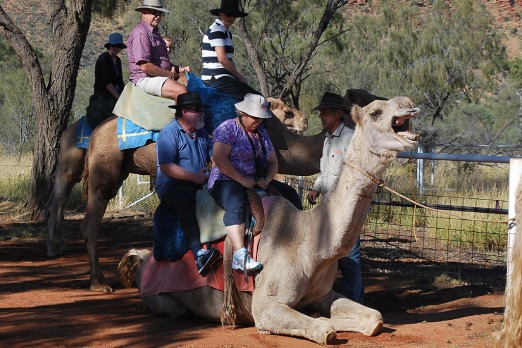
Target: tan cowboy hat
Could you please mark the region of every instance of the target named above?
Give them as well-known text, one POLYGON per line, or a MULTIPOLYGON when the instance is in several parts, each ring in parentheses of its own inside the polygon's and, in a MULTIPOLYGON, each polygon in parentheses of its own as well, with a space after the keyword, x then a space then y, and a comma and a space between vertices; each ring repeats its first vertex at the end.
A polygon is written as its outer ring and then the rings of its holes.
POLYGON ((143 0, 143 5, 136 8, 135 7, 135 11, 141 12, 141 10, 146 9, 155 10, 160 11, 165 13, 169 13, 170 11, 165 8, 162 0, 143 0))
POLYGON ((248 115, 256 118, 267 119, 272 117, 272 113, 270 111, 270 103, 261 95, 249 93, 245 95, 244 100, 235 104, 236 109, 248 115))
POLYGON ((210 10, 210 13, 218 17, 220 12, 224 13, 227 15, 237 17, 245 17, 249 14, 242 12, 239 8, 239 1, 237 0, 222 0, 220 8, 218 8, 210 10))

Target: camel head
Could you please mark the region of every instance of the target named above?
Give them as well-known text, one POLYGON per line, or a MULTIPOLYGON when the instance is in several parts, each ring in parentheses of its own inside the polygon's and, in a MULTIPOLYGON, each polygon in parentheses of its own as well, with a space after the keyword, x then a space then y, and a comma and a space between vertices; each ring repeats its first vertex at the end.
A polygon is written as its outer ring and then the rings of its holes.
POLYGON ((354 138, 359 132, 359 140, 364 139, 370 152, 388 158, 394 158, 398 152, 409 150, 417 145, 416 140, 419 136, 403 129, 408 120, 416 116, 419 110, 409 98, 405 97, 396 97, 389 100, 376 100, 362 108, 356 105, 352 109, 352 116, 353 120, 356 124, 356 132, 354 138))
POLYGON ((272 98, 271 97, 267 99, 271 104, 271 110, 273 113, 289 130, 301 135, 308 129, 308 121, 304 114, 299 111, 288 106, 278 99, 272 98))

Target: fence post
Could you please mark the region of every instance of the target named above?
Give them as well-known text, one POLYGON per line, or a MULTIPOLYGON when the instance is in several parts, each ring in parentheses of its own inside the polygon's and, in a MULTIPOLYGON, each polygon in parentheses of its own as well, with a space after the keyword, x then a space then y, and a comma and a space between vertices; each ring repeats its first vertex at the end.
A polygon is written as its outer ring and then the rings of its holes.
MULTIPOLYGON (((420 195, 423 195, 423 177, 424 171, 423 173, 424 167, 424 161, 422 158, 418 158, 417 161, 417 171, 416 169, 417 188, 420 195)), ((424 151, 422 144, 419 144, 417 150, 418 153, 423 153, 424 151)))
MULTIPOLYGON (((508 219, 515 218, 515 210, 516 192, 522 173, 522 158, 511 158, 510 161, 509 188, 509 198, 508 219)), ((508 289, 510 285, 509 283, 513 265, 512 255, 512 251, 515 240, 517 229, 515 223, 510 223, 508 227, 507 255, 507 274, 506 289, 508 289)), ((522 234, 522 226, 520 232, 522 234)), ((517 212, 520 214, 521 212, 517 212)))

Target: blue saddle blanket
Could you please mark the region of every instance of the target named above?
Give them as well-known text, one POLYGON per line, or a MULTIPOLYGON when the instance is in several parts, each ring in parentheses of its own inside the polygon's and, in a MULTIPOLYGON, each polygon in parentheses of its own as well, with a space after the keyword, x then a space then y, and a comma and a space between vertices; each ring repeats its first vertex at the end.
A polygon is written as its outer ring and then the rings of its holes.
POLYGON ((192 73, 193 74, 188 74, 188 78, 187 89, 192 92, 198 92, 203 103, 210 106, 205 111, 205 115, 204 119, 205 123, 205 129, 211 134, 225 120, 236 118, 235 108, 234 104, 240 101, 232 96, 225 94, 212 87, 207 86, 201 79, 200 77, 192 73))
POLYGON ((86 121, 86 117, 85 115, 80 118, 78 125, 77 132, 77 141, 76 146, 79 148, 84 149, 88 149, 89 145, 90 137, 93 131, 92 129, 86 121))
MULTIPOLYGON (((156 143, 159 132, 157 131, 149 131, 135 124, 128 119, 118 117, 117 122, 117 136, 119 148, 121 150, 136 148, 143 146, 150 140, 156 143)), ((86 116, 82 116, 79 121, 77 132, 77 140, 76 147, 84 149, 88 149, 89 145, 90 137, 93 131, 86 120, 86 116)))
MULTIPOLYGON (((206 86, 199 76, 193 74, 189 74, 187 88, 190 91, 199 93, 203 103, 209 105, 205 112, 205 128, 210 134, 224 121, 236 117, 235 110, 235 105, 239 100, 223 93, 214 88, 206 86)), ((119 149, 123 150, 137 148, 143 146, 150 140, 156 143, 159 131, 148 130, 137 125, 127 118, 118 117, 117 122, 117 134, 119 149)), ((77 134, 77 147, 87 149, 89 146, 90 137, 93 131, 86 121, 86 117, 82 116, 79 122, 77 134)))
POLYGON ((150 140, 156 142, 160 131, 155 131, 147 130, 137 125, 128 119, 118 117, 117 122, 117 137, 118 141, 119 149, 122 150, 137 148, 143 146, 150 140))

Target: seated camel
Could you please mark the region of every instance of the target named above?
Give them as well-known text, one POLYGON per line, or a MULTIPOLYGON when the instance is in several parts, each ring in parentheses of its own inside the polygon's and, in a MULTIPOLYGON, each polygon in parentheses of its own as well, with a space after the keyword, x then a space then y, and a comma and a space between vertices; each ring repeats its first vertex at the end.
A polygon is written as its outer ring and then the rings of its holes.
MULTIPOLYGON (((320 344, 327 344, 335 338, 337 331, 353 331, 372 336, 379 333, 384 322, 379 312, 352 301, 331 289, 337 274, 337 261, 348 253, 356 243, 365 222, 378 181, 382 176, 388 163, 394 159, 397 153, 416 147, 416 136, 406 131, 397 132, 394 127, 415 116, 418 110, 408 97, 397 97, 387 101, 375 101, 363 108, 353 107, 352 116, 356 129, 348 149, 340 175, 330 194, 312 209, 303 211, 297 209, 289 202, 279 197, 274 198, 266 219, 257 250, 257 258, 264 266, 263 270, 255 276, 255 291, 240 293, 241 306, 247 309, 248 315, 238 316, 238 322, 245 324, 254 324, 260 333, 278 334, 302 337, 320 344), (312 317, 303 313, 320 313, 320 318, 312 317)), ((225 293, 209 286, 203 286, 192 290, 158 294, 142 298, 145 304, 153 311, 176 317, 188 311, 215 322, 220 322, 225 293)), ((137 270, 136 282, 140 290, 144 285, 142 275, 148 262, 142 263, 151 254, 146 251, 134 251, 123 258, 120 264, 121 279, 130 279, 137 270)))
MULTIPOLYGON (((112 289, 103 275, 99 264, 97 242, 99 226, 109 201, 114 197, 125 179, 131 173, 156 176, 156 163, 155 142, 141 147, 123 151, 119 150, 116 135, 116 118, 112 118, 99 125, 91 136, 88 159, 85 150, 76 147, 77 122, 72 125, 63 133, 61 141, 54 186, 48 205, 49 212, 48 225, 47 256, 52 257, 58 255, 67 248, 63 235, 62 228, 64 207, 74 185, 81 180, 83 170, 85 173, 84 180, 87 196, 87 207, 81 227, 81 231, 86 243, 91 266, 90 277, 91 281, 90 290, 112 292, 112 289)), ((274 117, 267 120, 266 126, 277 154, 280 174, 303 175, 311 175, 318 172, 324 137, 323 133, 311 136, 302 136, 288 130, 279 119, 274 117)), ((347 104, 363 106, 372 100, 381 99, 363 90, 347 90, 345 97, 347 104)), ((289 111, 283 103, 272 103, 272 111, 276 114, 295 114, 294 119, 303 119, 298 110, 289 111)))

